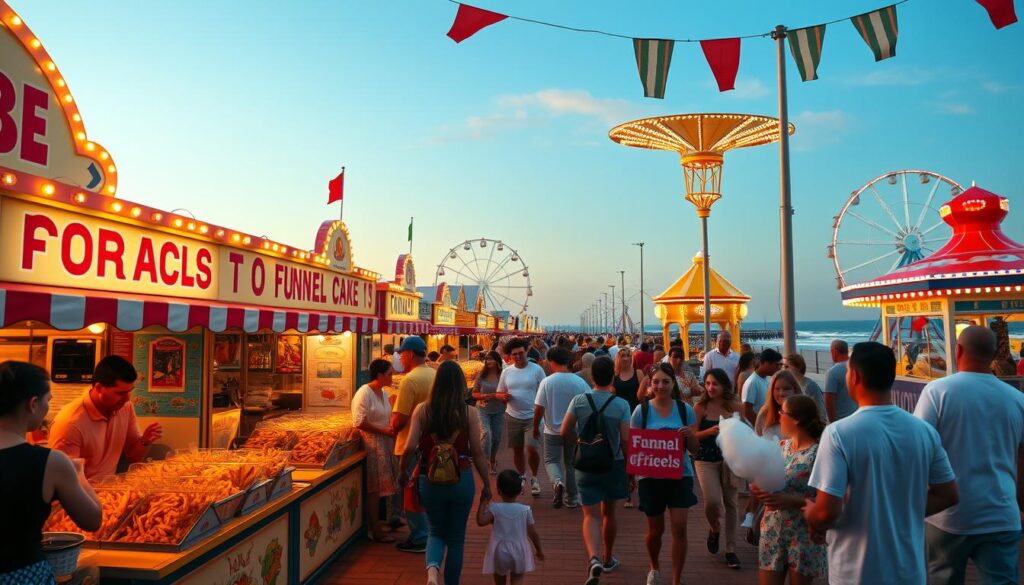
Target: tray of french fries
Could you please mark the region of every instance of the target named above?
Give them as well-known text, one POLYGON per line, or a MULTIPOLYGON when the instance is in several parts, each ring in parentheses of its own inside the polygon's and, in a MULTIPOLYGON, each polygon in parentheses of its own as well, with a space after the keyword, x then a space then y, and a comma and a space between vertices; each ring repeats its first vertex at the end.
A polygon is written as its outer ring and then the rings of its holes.
POLYGON ((289 452, 281 450, 268 448, 231 450, 221 449, 193 449, 178 451, 171 460, 195 465, 209 473, 216 469, 225 470, 235 487, 245 490, 239 511, 239 515, 245 515, 265 504, 273 498, 292 491, 290 477, 294 468, 288 466, 289 452))
POLYGON ((85 546, 90 548, 98 546, 98 542, 109 537, 127 515, 131 512, 146 495, 144 491, 115 477, 107 477, 96 481, 94 487, 102 508, 102 519, 100 528, 93 532, 84 531, 76 525, 58 503, 54 503, 52 511, 43 528, 44 532, 71 532, 83 534, 86 538, 85 546))
POLYGON ((243 503, 245 493, 255 480, 255 472, 242 465, 232 464, 200 464, 171 458, 165 460, 131 465, 124 475, 126 480, 139 482, 145 485, 160 487, 165 478, 173 482, 169 489, 182 488, 186 490, 193 489, 213 495, 212 507, 220 520, 225 521, 237 515, 243 503))
MULTIPOLYGON (((218 505, 224 505, 223 488, 207 488, 207 477, 162 477, 135 475, 130 481, 149 484, 150 489, 112 532, 100 542, 100 548, 173 552, 179 552, 188 548, 215 531, 223 524, 218 511, 218 505)), ((228 497, 240 501, 241 492, 228 497)))

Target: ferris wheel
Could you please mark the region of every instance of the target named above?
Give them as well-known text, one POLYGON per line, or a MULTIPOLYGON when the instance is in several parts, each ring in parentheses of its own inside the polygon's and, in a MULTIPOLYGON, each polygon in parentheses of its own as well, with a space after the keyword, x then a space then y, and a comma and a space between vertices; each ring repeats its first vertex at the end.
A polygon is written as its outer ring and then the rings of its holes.
POLYGON ((837 288, 874 279, 900 267, 925 258, 950 239, 951 229, 940 217, 939 208, 948 197, 955 196, 964 189, 955 181, 933 172, 921 170, 900 170, 887 173, 873 179, 852 193, 834 219, 832 240, 828 248, 828 258, 832 259, 836 274, 837 288))
POLYGON ((518 251, 501 241, 487 238, 479 238, 458 243, 446 253, 438 264, 435 275, 435 286, 442 281, 458 286, 478 286, 488 309, 508 312, 514 316, 526 311, 529 299, 533 294, 528 266, 518 251))

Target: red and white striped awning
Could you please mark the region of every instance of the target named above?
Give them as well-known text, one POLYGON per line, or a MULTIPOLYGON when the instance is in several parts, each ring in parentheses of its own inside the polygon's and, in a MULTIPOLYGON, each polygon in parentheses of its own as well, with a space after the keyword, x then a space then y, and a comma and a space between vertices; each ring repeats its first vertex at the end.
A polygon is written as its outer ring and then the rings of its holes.
POLYGON ((174 299, 153 296, 111 295, 67 289, 45 289, 23 285, 0 283, 0 328, 24 321, 38 321, 59 330, 78 330, 95 323, 104 323, 124 331, 135 331, 151 326, 160 326, 172 331, 185 331, 193 327, 200 326, 215 332, 240 329, 250 333, 262 330, 334 333, 349 331, 356 333, 376 333, 389 326, 389 322, 374 317, 350 315, 339 313, 317 313, 267 307, 223 304, 190 299, 174 299))
POLYGON ((377 333, 388 334, 406 334, 417 335, 429 333, 430 327, 430 323, 426 321, 388 321, 381 319, 379 328, 377 333))

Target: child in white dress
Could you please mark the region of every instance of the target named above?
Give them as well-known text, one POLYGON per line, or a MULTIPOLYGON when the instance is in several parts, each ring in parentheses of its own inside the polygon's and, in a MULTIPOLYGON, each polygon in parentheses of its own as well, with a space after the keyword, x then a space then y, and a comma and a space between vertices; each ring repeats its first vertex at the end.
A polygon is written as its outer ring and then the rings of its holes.
POLYGON ((535 570, 534 556, 543 562, 544 557, 539 536, 535 528, 531 507, 515 502, 522 489, 519 474, 512 470, 504 470, 496 477, 496 487, 502 502, 493 504, 488 500, 482 499, 478 509, 477 522, 479 526, 494 524, 484 559, 483 574, 492 574, 497 585, 518 585, 522 583, 524 574, 535 570), (531 550, 530 541, 535 549, 535 556, 531 550))

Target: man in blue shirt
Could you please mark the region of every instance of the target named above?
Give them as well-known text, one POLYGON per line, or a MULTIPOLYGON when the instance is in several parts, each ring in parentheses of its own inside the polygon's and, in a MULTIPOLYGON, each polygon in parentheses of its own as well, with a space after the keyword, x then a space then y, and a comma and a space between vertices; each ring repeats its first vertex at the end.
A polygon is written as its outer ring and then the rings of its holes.
POLYGON ((924 389, 916 407, 915 415, 932 425, 938 432, 965 498, 957 505, 926 519, 926 536, 929 582, 933 584, 964 584, 968 560, 973 562, 985 583, 1017 583, 1021 524, 1020 513, 1020 495, 1017 489, 1017 453, 1024 440, 1024 394, 992 375, 989 367, 997 354, 997 341, 992 329, 973 325, 964 329, 958 338, 955 355, 958 373, 929 383, 924 389))
POLYGON ((847 362, 849 358, 849 350, 846 341, 836 339, 831 342, 830 349, 831 356, 835 364, 827 371, 824 393, 826 411, 829 422, 835 422, 852 414, 858 407, 857 401, 851 396, 846 382, 847 372, 847 362))

